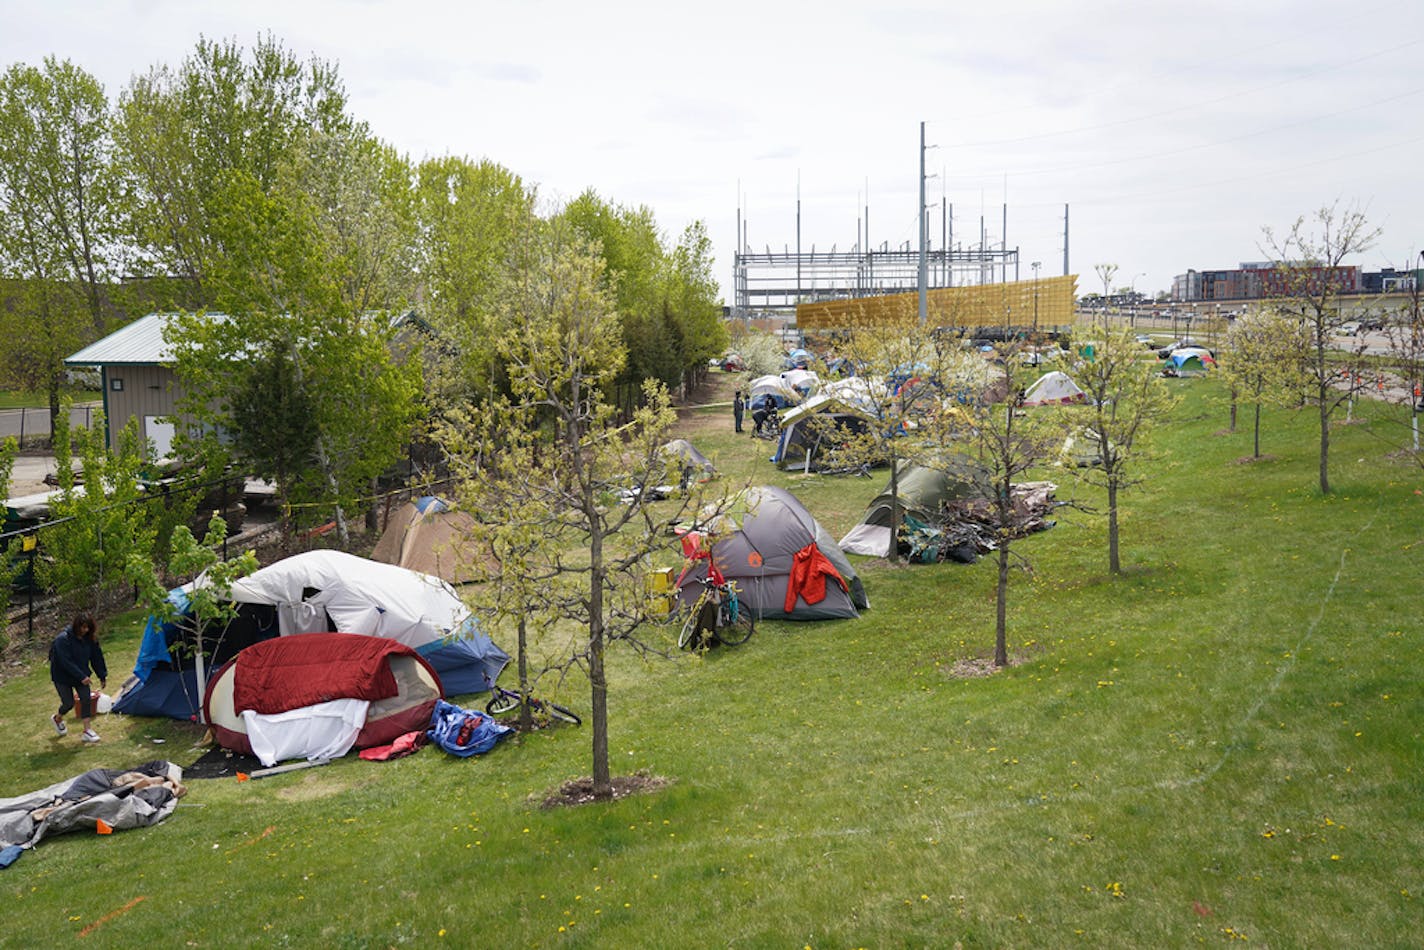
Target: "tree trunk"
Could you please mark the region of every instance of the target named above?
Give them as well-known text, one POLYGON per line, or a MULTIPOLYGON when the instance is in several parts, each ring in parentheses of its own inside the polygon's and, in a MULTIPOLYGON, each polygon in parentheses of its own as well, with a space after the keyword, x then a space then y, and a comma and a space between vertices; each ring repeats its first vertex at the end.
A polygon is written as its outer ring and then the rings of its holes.
POLYGON ((1234 433, 1237 427, 1238 405, 1238 392, 1236 386, 1233 385, 1230 390, 1229 432, 1234 433))
POLYGON ((1323 495, 1330 492, 1328 473, 1329 439, 1329 407, 1327 401, 1327 393, 1322 389, 1319 406, 1320 420, 1319 480, 1320 489, 1323 495))
POLYGON ((1254 407, 1253 444, 1253 458, 1260 459, 1260 426, 1261 406, 1258 401, 1254 407))
POLYGON ((1108 500, 1108 541, 1110 572, 1115 575, 1122 573, 1119 552, 1119 532, 1117 499, 1118 487, 1115 479, 1109 478, 1107 486, 1108 500))
POLYGON ((892 451, 890 460, 891 468, 890 483, 891 505, 889 559, 892 565, 899 565, 898 542, 898 536, 902 520, 898 499, 898 468, 897 459, 892 451))
POLYGON ((607 706, 607 684, 604 663, 604 630, 602 612, 603 569, 601 563, 601 537, 595 529, 591 541, 590 551, 593 561, 590 573, 589 630, 589 676, 591 688, 592 762, 593 792, 595 799, 611 799, 612 789, 608 747, 607 706))
POLYGON ((533 729, 532 715, 529 703, 531 695, 528 677, 527 646, 527 616, 520 615, 517 626, 517 676, 520 692, 523 698, 519 712, 519 727, 521 732, 528 733, 533 729))
POLYGON ((994 666, 1001 667, 1007 666, 1006 629, 1007 603, 1009 568, 1009 543, 1001 534, 998 563, 998 572, 996 596, 996 632, 994 658, 994 666))

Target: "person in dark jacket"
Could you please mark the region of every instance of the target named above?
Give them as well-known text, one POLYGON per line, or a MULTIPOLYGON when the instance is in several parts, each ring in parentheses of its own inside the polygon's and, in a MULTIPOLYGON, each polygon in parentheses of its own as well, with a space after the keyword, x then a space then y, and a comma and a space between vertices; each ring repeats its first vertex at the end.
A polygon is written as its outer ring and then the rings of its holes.
POLYGON ((738 389, 734 395, 733 408, 735 432, 739 433, 743 432, 743 419, 745 404, 740 390, 738 389))
POLYGON ((84 728, 81 738, 86 743, 99 743, 100 737, 91 729, 92 707, 91 672, 99 678, 101 690, 106 685, 107 667, 97 636, 97 629, 94 619, 89 614, 80 614, 54 639, 49 652, 51 679, 60 698, 59 710, 51 719, 57 734, 63 737, 67 732, 63 716, 75 706, 75 697, 77 693, 80 714, 84 728))

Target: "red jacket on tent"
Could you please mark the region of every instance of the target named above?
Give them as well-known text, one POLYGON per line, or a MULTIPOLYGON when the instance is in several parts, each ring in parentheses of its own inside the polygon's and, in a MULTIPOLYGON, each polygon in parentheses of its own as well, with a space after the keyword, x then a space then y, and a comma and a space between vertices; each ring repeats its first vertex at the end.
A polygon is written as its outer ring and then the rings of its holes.
POLYGON ((848 586, 830 560, 825 557, 813 541, 794 555, 792 568, 788 580, 784 609, 788 614, 794 610, 798 597, 804 598, 808 604, 817 604, 826 597, 826 577, 830 577, 844 590, 848 590, 848 586))

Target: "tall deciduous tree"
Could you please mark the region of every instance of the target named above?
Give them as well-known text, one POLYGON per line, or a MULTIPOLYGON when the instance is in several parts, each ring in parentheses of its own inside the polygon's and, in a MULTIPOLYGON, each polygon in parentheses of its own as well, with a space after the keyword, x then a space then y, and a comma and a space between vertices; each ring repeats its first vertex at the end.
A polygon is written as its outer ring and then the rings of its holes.
POLYGON ((1143 352, 1131 330, 1111 330, 1094 351, 1094 358, 1076 369, 1075 380, 1087 397, 1086 403, 1071 414, 1096 446, 1099 464, 1075 469, 1081 479, 1104 488, 1107 498, 1108 556, 1110 573, 1119 574, 1122 570, 1119 549, 1120 493, 1146 481, 1147 474, 1141 466, 1150 459, 1147 438, 1153 427, 1169 413, 1175 402, 1156 371, 1155 361, 1141 359, 1143 352))
POLYGON ((336 135, 350 128, 345 92, 334 66, 316 59, 304 64, 270 35, 259 40, 249 54, 235 41, 200 40, 193 53, 176 68, 160 65, 134 80, 120 98, 116 136, 120 163, 132 199, 130 226, 142 253, 140 263, 147 271, 181 280, 187 287, 186 306, 194 310, 217 306, 223 288, 213 286, 215 274, 230 253, 225 230, 213 218, 231 215, 235 188, 269 194, 277 187, 298 140, 315 134, 336 135))
POLYGON ((472 398, 483 399, 503 386, 502 369, 489 344, 496 332, 490 321, 501 285, 513 262, 509 249, 518 245, 534 216, 535 192, 514 173, 488 160, 476 162, 460 157, 427 158, 416 169, 415 209, 418 226, 415 254, 421 281, 421 306, 439 337, 429 362, 435 370, 430 381, 435 398, 443 403, 458 403, 472 398))
POLYGON ((935 447, 922 430, 942 404, 949 371, 939 339, 918 321, 916 312, 909 306, 885 321, 861 318, 840 331, 835 355, 856 367, 856 383, 841 383, 843 395, 838 398, 850 412, 812 416, 807 421, 827 460, 833 467, 850 469, 888 463, 890 470, 891 524, 889 558, 893 564, 899 561, 898 540, 902 510, 899 501, 899 478, 904 462, 917 462, 935 447))
POLYGON ((1342 208, 1338 203, 1318 209, 1309 220, 1301 216, 1283 235, 1264 228, 1264 248, 1273 262, 1271 297, 1281 313, 1298 321, 1307 331, 1302 363, 1306 370, 1305 397, 1317 410, 1319 425, 1319 486, 1323 495, 1330 492, 1329 474, 1330 420, 1335 410, 1354 397, 1363 343, 1352 346, 1352 353, 1342 353, 1337 332, 1347 319, 1340 306, 1341 293, 1347 289, 1345 260, 1372 247, 1380 231, 1370 226, 1364 213, 1354 206, 1342 208))
POLYGON ((48 393, 52 424, 58 416, 64 357, 106 329, 108 310, 105 292, 112 257, 118 253, 110 107, 103 88, 94 77, 68 62, 48 57, 40 67, 16 63, 0 77, 0 272, 18 280, 15 309, 1 318, 11 360, 9 368, 25 385, 48 393))

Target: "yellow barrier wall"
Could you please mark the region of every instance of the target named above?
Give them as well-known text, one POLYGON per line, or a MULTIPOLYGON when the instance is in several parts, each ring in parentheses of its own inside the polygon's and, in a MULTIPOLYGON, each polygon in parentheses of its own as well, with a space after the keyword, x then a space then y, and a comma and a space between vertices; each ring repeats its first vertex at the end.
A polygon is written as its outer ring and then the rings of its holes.
MULTIPOLYGON (((934 289, 927 292, 927 323, 935 327, 982 326, 1056 327, 1073 325, 1077 274, 1010 283, 934 289)), ((802 330, 828 329, 866 322, 897 323, 918 314, 918 293, 906 293, 796 305, 797 327, 802 330)))

